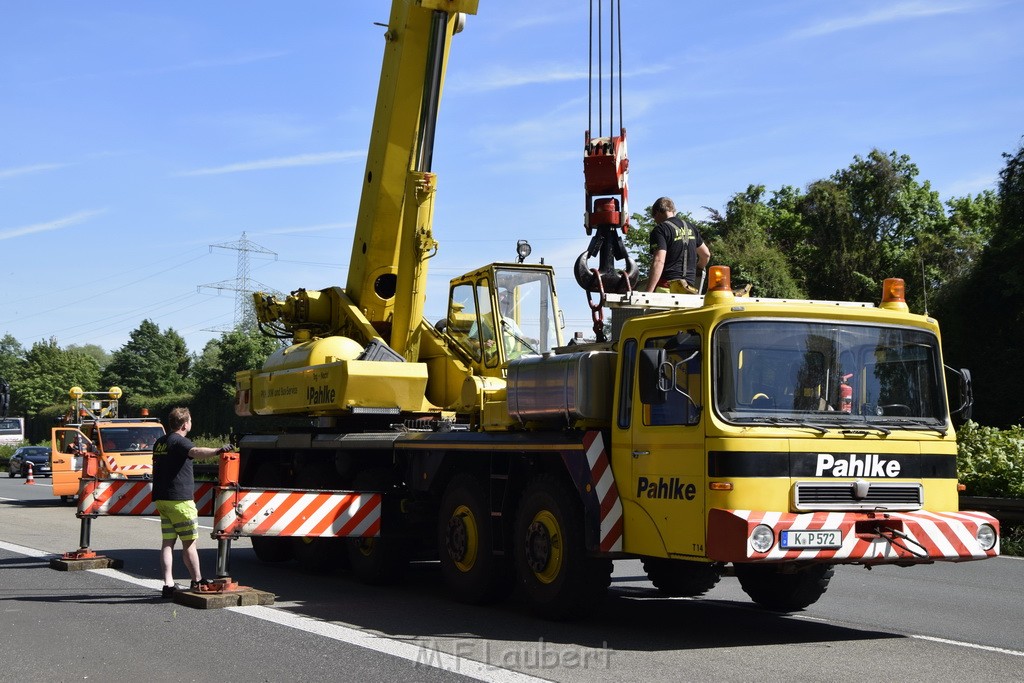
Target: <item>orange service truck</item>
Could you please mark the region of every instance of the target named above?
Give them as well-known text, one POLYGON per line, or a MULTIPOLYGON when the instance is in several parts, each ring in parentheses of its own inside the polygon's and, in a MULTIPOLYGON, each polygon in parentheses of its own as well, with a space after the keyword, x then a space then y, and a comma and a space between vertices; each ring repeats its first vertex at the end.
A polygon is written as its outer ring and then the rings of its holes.
POLYGON ((98 453, 102 477, 117 479, 128 478, 149 479, 152 473, 152 450, 154 442, 166 432, 158 419, 146 417, 130 418, 118 418, 118 400, 122 394, 121 388, 111 387, 105 392, 86 392, 77 386, 70 388, 71 405, 61 420, 61 425, 51 429, 51 458, 53 494, 66 503, 72 502, 78 494, 85 452, 98 453))

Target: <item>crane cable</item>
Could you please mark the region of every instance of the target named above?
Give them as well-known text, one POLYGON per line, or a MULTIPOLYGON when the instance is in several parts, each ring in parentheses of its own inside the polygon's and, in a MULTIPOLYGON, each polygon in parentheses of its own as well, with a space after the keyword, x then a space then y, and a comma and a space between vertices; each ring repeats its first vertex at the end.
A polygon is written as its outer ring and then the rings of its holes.
MULTIPOLYGON (((605 39, 604 0, 590 0, 588 60, 588 126, 585 145, 584 170, 586 196, 585 227, 587 234, 593 236, 587 250, 580 255, 574 267, 574 274, 578 284, 589 293, 601 293, 600 307, 604 305, 604 292, 628 292, 638 279, 638 268, 627 252, 620 233, 628 232, 628 163, 623 108, 622 39, 621 0, 608 0, 608 31, 605 39), (606 38, 608 43, 608 128, 606 132, 604 121, 605 106, 604 77, 605 52, 604 45, 606 38), (587 259, 599 255, 599 268, 590 268, 587 259), (614 266, 617 260, 626 261, 622 270, 614 266), (617 103, 619 131, 614 127, 617 103), (598 124, 594 128, 595 111, 598 124)), ((593 306, 596 330, 600 322, 600 308, 593 306)))

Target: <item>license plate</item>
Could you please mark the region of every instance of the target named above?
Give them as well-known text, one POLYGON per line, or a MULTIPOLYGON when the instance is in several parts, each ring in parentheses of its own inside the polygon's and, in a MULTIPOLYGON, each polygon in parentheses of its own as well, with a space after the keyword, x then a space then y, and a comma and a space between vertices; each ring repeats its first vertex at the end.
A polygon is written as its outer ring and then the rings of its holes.
POLYGON ((787 549, 818 548, 839 548, 842 544, 842 530, 785 530, 781 532, 780 547, 787 549))

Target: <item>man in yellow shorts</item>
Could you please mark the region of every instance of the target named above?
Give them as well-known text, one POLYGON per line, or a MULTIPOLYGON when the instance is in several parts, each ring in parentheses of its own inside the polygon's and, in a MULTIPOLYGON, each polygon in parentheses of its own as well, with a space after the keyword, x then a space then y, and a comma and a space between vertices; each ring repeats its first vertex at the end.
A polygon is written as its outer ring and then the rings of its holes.
POLYGON ((182 559, 191 577, 191 591, 211 582, 202 576, 196 543, 198 535, 198 515, 194 500, 194 482, 193 459, 217 456, 230 449, 230 445, 219 448, 196 447, 186 436, 191 429, 191 417, 187 408, 174 408, 168 416, 169 433, 157 440, 153 448, 153 499, 160 515, 162 538, 160 560, 164 583, 161 594, 163 598, 173 598, 175 591, 184 589, 175 584, 172 571, 173 549, 179 537, 182 542, 182 559))

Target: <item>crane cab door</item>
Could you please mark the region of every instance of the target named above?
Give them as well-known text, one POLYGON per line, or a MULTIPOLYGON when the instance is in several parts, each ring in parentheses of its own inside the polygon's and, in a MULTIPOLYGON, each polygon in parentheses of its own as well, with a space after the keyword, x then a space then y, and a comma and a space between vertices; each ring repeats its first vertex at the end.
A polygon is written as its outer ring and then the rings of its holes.
POLYGON ((62 497, 72 497, 78 494, 85 452, 91 449, 95 449, 94 443, 77 428, 52 428, 51 433, 51 466, 53 494, 62 497))
POLYGON ((706 464, 702 407, 706 374, 702 372, 701 336, 697 330, 656 332, 641 338, 638 348, 638 362, 633 391, 631 470, 632 497, 656 527, 665 551, 670 555, 704 557, 705 521, 706 464))

